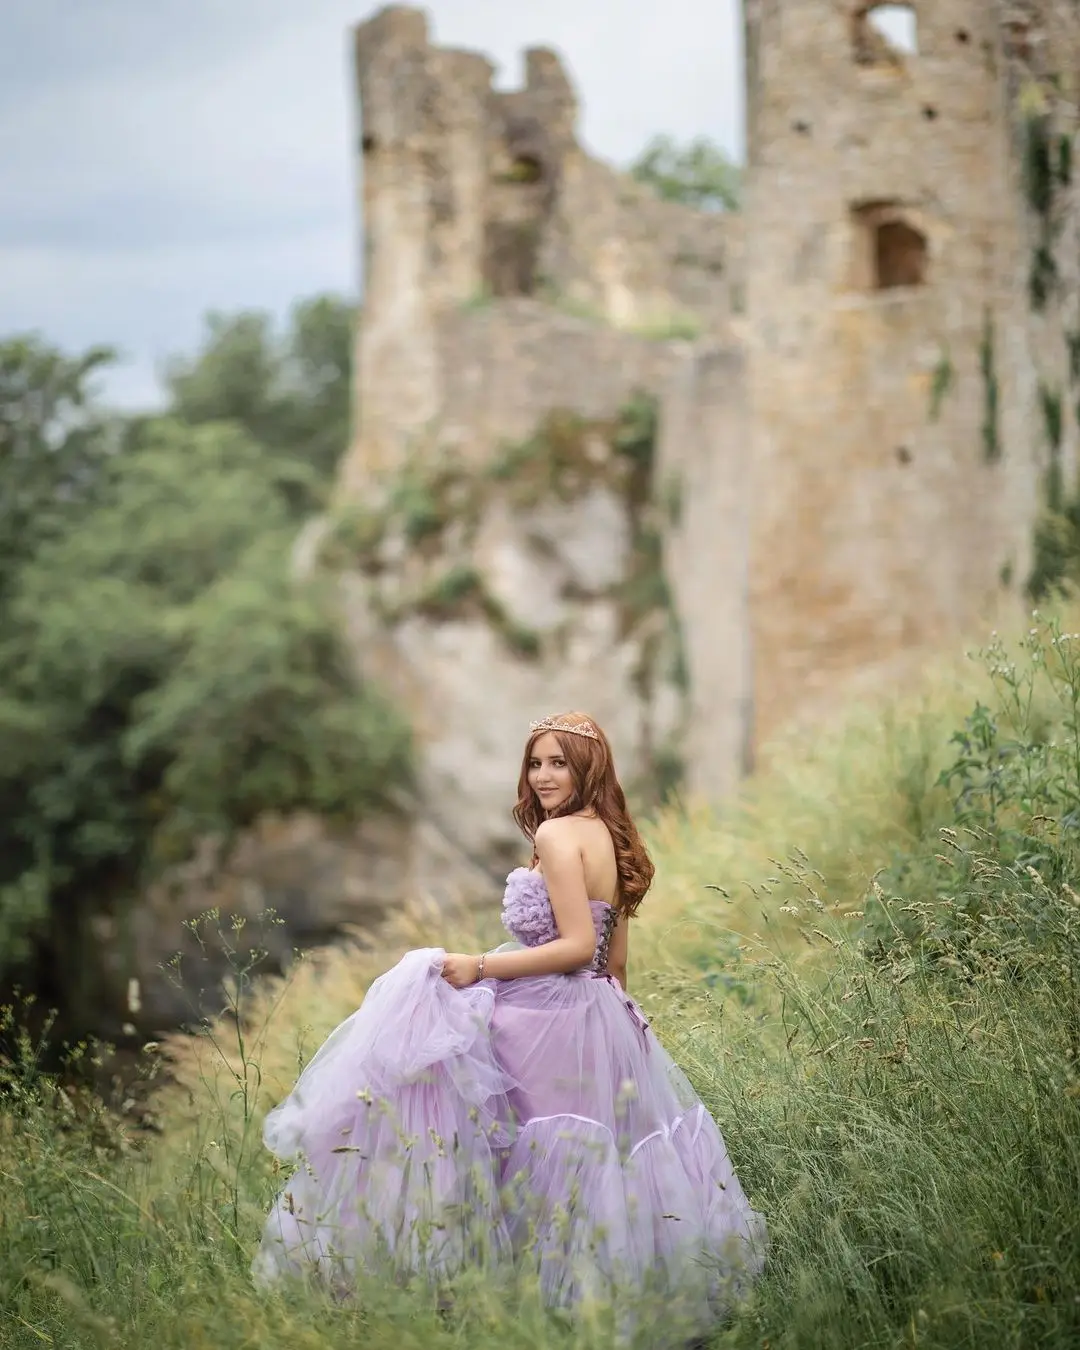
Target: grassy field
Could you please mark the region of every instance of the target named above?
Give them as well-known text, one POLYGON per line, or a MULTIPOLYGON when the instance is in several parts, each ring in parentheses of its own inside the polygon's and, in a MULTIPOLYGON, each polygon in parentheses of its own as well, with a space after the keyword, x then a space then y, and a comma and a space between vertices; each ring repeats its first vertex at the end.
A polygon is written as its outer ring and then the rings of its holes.
MULTIPOLYGON (((745 1308, 713 1338, 716 1348, 1065 1347, 1080 1343, 1080 906, 1075 836, 1080 805, 1080 641, 1039 620, 1031 633, 972 662, 942 663, 903 698, 854 710, 842 725, 774 747, 769 767, 723 815, 694 806, 666 810, 648 829, 659 878, 632 939, 632 988, 721 1125, 741 1179, 771 1225, 769 1270, 745 1308)), ((147 1146, 84 1099, 55 1090, 33 1072, 33 1049, 3 1070, 7 1090, 0 1102, 0 1346, 315 1349, 354 1347, 608 1347, 612 1321, 605 1309, 570 1328, 542 1314, 530 1290, 463 1281, 448 1312, 424 1289, 363 1288, 355 1303, 334 1306, 312 1293, 256 1295, 246 1273, 275 1177, 259 1143, 260 1113, 289 1087, 301 1061, 360 999, 369 980, 411 944, 469 946, 499 936, 495 896, 490 921, 404 913, 375 942, 302 961, 285 981, 255 989, 237 979, 238 1018, 224 1019, 203 1039, 168 1046, 179 1082, 159 1097, 161 1133, 147 1146)), ((235 934, 239 971, 253 934, 235 934)))

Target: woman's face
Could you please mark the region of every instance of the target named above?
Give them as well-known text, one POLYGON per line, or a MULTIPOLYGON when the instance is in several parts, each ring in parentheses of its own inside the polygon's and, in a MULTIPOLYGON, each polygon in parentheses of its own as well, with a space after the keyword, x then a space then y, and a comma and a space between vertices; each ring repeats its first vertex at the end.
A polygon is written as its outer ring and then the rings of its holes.
POLYGON ((545 732, 534 741, 528 765, 528 783, 537 796, 543 809, 549 814, 563 805, 573 794, 574 786, 570 770, 556 736, 550 732, 545 732))

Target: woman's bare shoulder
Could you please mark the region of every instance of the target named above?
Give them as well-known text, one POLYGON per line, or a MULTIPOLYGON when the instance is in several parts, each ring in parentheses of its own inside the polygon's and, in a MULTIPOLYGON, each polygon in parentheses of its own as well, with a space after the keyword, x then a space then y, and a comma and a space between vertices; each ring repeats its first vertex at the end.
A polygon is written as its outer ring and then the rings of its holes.
POLYGON ((565 848, 572 844, 576 846, 580 838, 580 821, 577 817, 566 816, 548 818, 541 822, 535 831, 534 842, 538 849, 545 847, 565 848))

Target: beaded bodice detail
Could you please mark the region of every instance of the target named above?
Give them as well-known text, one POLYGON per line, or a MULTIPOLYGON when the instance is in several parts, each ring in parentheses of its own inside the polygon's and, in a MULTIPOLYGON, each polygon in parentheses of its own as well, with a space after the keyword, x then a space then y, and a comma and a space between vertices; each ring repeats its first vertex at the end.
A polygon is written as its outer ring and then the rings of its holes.
MULTIPOLYGON (((503 900, 502 923, 513 938, 528 947, 538 946, 555 939, 559 936, 545 881, 541 873, 520 866, 508 874, 503 900)), ((611 939, 617 920, 616 910, 605 902, 590 899, 589 904, 597 936, 597 948, 589 969, 600 972, 606 970, 611 939)))

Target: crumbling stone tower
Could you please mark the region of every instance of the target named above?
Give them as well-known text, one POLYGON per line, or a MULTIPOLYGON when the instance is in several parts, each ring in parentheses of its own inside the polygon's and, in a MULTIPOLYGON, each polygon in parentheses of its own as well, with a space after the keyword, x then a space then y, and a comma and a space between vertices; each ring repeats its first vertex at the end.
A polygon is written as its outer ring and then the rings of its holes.
POLYGON ((1035 379, 1026 342, 1025 266, 999 6, 986 0, 925 0, 889 7, 841 0, 746 0, 750 158, 747 277, 753 437, 753 495, 750 564, 757 734, 764 737, 790 714, 836 698, 836 688, 965 629, 1002 592, 1025 580, 1038 483, 1031 419, 1035 379), (882 9, 906 10, 917 31, 914 50, 902 53, 883 36, 874 22, 882 9))
POLYGON ((365 298, 359 337, 356 436, 343 473, 346 488, 359 488, 381 472, 395 470, 410 453, 428 453, 433 439, 481 459, 500 438, 527 436, 552 407, 571 407, 584 416, 607 416, 633 386, 654 388, 666 358, 656 337, 683 327, 706 334, 727 324, 731 288, 725 220, 659 200, 646 189, 587 155, 576 142, 577 99, 557 55, 543 48, 525 52, 525 85, 509 92, 493 89, 494 67, 483 55, 433 46, 423 11, 391 5, 354 31, 355 68, 361 104, 365 298))
MULTIPOLYGON (((1074 0, 745 0, 749 150, 744 210, 727 217, 673 205, 588 155, 576 141, 576 96, 554 52, 527 51, 522 88, 496 91, 484 56, 432 46, 423 12, 390 6, 354 31, 364 179, 365 299, 359 335, 355 438, 341 470, 344 497, 375 498, 388 476, 449 460, 481 472, 505 446, 529 442, 552 409, 600 423, 643 390, 659 405, 647 509, 652 564, 661 558, 665 616, 677 620, 683 657, 669 671, 678 718, 622 679, 618 641, 597 643, 574 686, 599 715, 627 713, 626 746, 654 746, 660 725, 693 728, 679 743, 689 793, 722 799, 759 745, 790 717, 812 715, 968 631, 1003 598, 1015 602, 1029 575, 1033 524, 1053 482, 1072 481, 1080 449, 1080 168, 1072 172, 1080 102, 1080 19, 1074 0), (885 10, 907 18, 915 40, 901 49, 879 23, 885 10)), ((357 649, 387 648, 380 675, 410 696, 430 766, 441 762, 438 735, 451 726, 469 746, 492 741, 490 701, 434 687, 424 674, 439 642, 477 637, 465 622, 424 630, 372 621, 357 649)), ((501 607, 530 621, 548 537, 525 569, 506 562, 530 532, 522 520, 468 557, 501 607)), ((483 679, 500 688, 507 729, 563 675, 565 648, 551 642, 539 656, 485 655, 483 679)), ((565 633, 586 628, 591 599, 580 577, 557 597, 565 633)), ((612 533, 598 516, 580 520, 582 551, 591 558, 612 533)))

